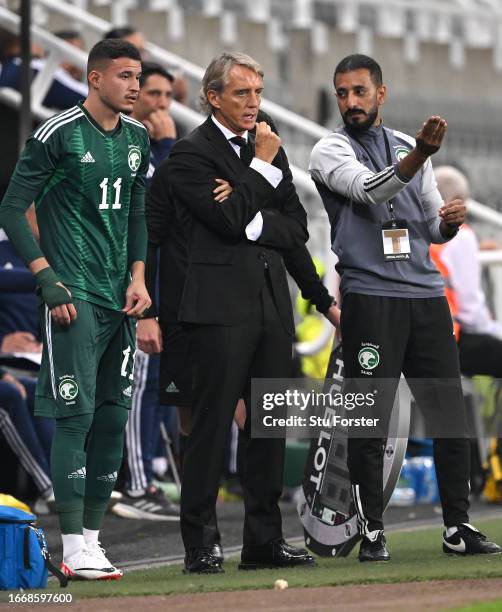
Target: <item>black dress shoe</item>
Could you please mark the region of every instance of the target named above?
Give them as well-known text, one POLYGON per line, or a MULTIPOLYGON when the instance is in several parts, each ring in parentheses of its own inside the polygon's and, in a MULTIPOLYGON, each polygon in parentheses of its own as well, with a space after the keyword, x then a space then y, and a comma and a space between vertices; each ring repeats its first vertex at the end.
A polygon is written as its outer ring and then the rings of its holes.
POLYGON ((208 574, 223 573, 224 571, 221 565, 221 559, 217 558, 213 553, 214 548, 204 547, 199 548, 190 548, 185 557, 185 568, 182 573, 189 574, 208 574))
POLYGON ((360 562, 373 561, 371 562, 386 561, 390 561, 390 555, 386 548, 386 540, 383 531, 379 531, 376 539, 373 541, 363 535, 358 557, 360 562))
POLYGON ((220 561, 220 563, 223 563, 224 559, 224 555, 221 544, 219 543, 215 543, 212 548, 212 554, 216 559, 220 561))
POLYGON ((241 555, 241 562, 238 569, 245 570, 271 568, 299 567, 300 566, 315 566, 315 559, 304 549, 294 547, 288 544, 282 539, 277 539, 261 546, 244 546, 241 555))

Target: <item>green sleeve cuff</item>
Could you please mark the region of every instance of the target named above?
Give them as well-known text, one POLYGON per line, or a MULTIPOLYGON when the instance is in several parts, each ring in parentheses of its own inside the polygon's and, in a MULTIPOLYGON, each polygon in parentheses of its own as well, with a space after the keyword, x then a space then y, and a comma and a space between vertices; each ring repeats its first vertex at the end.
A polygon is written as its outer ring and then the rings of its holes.
POLYGON ((52 268, 49 266, 36 273, 35 277, 37 281, 37 285, 41 287, 44 285, 49 285, 58 284, 59 280, 52 268))

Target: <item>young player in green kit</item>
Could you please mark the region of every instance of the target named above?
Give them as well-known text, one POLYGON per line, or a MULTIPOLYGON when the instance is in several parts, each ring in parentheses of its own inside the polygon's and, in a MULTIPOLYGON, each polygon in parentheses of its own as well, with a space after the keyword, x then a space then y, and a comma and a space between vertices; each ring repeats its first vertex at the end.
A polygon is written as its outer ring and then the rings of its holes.
POLYGON ((36 278, 41 305, 44 350, 37 390, 35 414, 57 418, 51 458, 53 484, 63 540, 63 571, 72 578, 95 579, 119 579, 123 574, 109 562, 98 540, 99 531, 122 459, 124 431, 130 406, 135 345, 135 321, 151 303, 144 282, 144 265, 147 241, 144 214, 145 175, 149 164, 149 139, 142 124, 124 114, 131 112, 139 91, 140 55, 134 46, 122 40, 104 40, 93 46, 88 61, 89 95, 84 102, 47 120, 32 133, 20 158, 0 208, 0 223, 36 278), (34 200, 40 232, 40 247, 34 240, 23 214, 34 200))

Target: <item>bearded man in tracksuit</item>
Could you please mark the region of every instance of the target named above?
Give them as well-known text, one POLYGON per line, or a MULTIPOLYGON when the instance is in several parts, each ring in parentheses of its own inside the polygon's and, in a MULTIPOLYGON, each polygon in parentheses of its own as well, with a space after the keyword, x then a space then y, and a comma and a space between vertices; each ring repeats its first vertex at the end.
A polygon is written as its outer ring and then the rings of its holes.
MULTIPOLYGON (((310 171, 322 198, 332 226, 333 250, 338 257, 337 269, 341 276, 342 307, 341 326, 343 340, 345 373, 348 380, 365 379, 371 388, 378 389, 380 406, 390 411, 401 372, 405 375, 422 410, 442 425, 434 440, 434 456, 444 520, 443 549, 445 553, 468 554, 500 553, 502 549, 469 524, 468 509, 470 460, 468 439, 465 433, 465 410, 461 389, 457 350, 442 280, 428 255, 430 243, 444 243, 455 236, 465 217, 465 207, 461 199, 444 203, 437 189, 430 158, 441 146, 447 125, 445 119, 430 116, 414 138, 383 126, 380 111, 387 95, 380 67, 371 57, 351 54, 339 63, 333 75, 339 110, 345 125, 317 142, 311 156, 310 171), (452 430, 460 432, 458 437, 452 437, 452 430)), ((349 434, 348 464, 362 541, 359 556, 360 561, 386 561, 390 559, 383 530, 383 497, 382 490, 383 446, 381 437, 361 437, 349 434)))

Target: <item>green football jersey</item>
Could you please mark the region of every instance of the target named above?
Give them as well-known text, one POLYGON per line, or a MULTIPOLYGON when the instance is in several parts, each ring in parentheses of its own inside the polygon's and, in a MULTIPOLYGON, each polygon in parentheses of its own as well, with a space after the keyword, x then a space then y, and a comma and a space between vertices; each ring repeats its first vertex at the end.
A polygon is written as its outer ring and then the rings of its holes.
POLYGON ((34 200, 40 235, 40 253, 34 243, 20 254, 28 263, 43 254, 63 284, 71 290, 73 296, 114 310, 123 309, 125 302, 125 293, 129 280, 130 263, 145 259, 146 244, 144 239, 137 243, 135 233, 143 233, 145 180, 149 164, 150 145, 146 128, 139 122, 121 113, 116 130, 105 132, 81 104, 46 120, 31 134, 21 155, 0 208, 6 214, 8 207, 26 209, 34 200))

